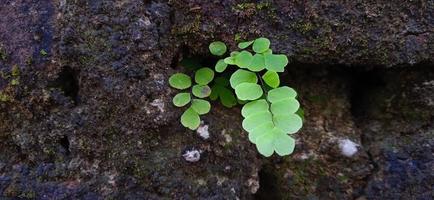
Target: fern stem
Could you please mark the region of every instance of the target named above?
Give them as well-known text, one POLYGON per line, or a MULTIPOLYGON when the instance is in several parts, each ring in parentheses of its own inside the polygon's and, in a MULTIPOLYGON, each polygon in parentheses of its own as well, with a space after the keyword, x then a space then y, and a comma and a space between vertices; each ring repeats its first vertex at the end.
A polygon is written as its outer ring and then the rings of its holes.
POLYGON ((257 73, 255 73, 258 77, 258 78, 260 81, 262 90, 263 90, 266 95, 265 94, 265 99, 268 105, 268 110, 271 114, 272 116, 272 121, 274 127, 275 125, 274 119, 273 115, 274 116, 272 112, 271 111, 271 102, 269 102, 267 98, 268 90, 266 88, 261 76, 257 73))

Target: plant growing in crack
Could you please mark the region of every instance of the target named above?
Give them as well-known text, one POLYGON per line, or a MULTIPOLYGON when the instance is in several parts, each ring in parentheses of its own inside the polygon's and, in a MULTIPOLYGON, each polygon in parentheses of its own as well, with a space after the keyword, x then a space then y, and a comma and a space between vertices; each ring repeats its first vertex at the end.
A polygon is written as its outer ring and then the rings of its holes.
MULTIPOLYGON (((214 72, 208 68, 202 68, 196 71, 195 76, 196 85, 192 89, 193 95, 199 98, 210 97, 211 101, 219 99, 224 106, 231 107, 239 104, 244 104, 241 113, 243 117, 242 127, 249 133, 249 140, 254 143, 261 154, 268 157, 275 152, 281 156, 289 155, 294 151, 295 141, 291 135, 299 131, 303 123, 303 112, 296 98, 297 94, 295 90, 287 86, 280 86, 279 72, 283 72, 288 62, 287 56, 282 54, 274 54, 270 48, 270 41, 266 38, 259 38, 251 41, 242 42, 238 44, 239 51, 232 51, 228 57, 219 59, 215 66, 215 71, 222 74, 215 79, 211 88, 207 85, 214 79, 214 72), (235 72, 229 74, 229 79, 223 74, 226 70, 231 65, 236 66, 235 72), (248 49, 251 45, 251 50, 248 49)), ((199 115, 209 113, 210 105, 208 101, 200 99, 191 99, 190 93, 184 92, 176 95, 173 100, 174 105, 179 107, 184 106, 191 102, 190 106, 181 117, 181 122, 184 126, 194 130, 200 125, 199 115)), ((191 78, 185 74, 177 73, 168 80, 171 86, 178 89, 186 89, 191 87, 191 78)), ((222 41, 216 41, 209 45, 210 53, 216 56, 223 56, 228 49, 222 41)))
POLYGON ((195 74, 195 80, 196 84, 192 86, 191 78, 187 75, 182 73, 177 73, 171 76, 169 80, 169 84, 173 87, 177 89, 183 90, 192 87, 191 93, 189 92, 182 92, 177 94, 173 99, 173 104, 178 107, 183 107, 190 103, 190 107, 185 111, 181 117, 181 121, 182 125, 193 130, 197 129, 200 124, 200 115, 203 115, 209 112, 211 107, 210 103, 206 100, 202 99, 208 97, 211 93, 211 88, 207 84, 213 80, 214 76, 214 71, 209 68, 202 68, 197 70, 195 74), (192 94, 195 98, 192 98, 192 94))

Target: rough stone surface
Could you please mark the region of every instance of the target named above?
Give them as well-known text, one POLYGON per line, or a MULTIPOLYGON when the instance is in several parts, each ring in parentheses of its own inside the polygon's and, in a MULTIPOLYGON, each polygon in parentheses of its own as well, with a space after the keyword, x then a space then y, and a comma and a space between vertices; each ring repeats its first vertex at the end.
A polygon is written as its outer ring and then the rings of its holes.
MULTIPOLYGON (((166 3, 134 1, 59 1, 8 1, 0 10, 0 14, 8 17, 1 22, 3 45, 8 57, 0 63, 5 75, 2 79, 2 95, 7 97, 1 104, 1 169, 0 196, 5 197, 15 197, 45 199, 71 198, 76 199, 134 199, 138 198, 157 199, 168 197, 187 199, 232 199, 251 195, 247 180, 254 179, 260 166, 255 150, 241 131, 241 127, 218 122, 215 117, 204 118, 212 135, 212 142, 205 142, 194 133, 183 128, 177 122, 182 111, 171 106, 171 90, 166 83, 168 74, 172 73, 171 63, 177 52, 170 34, 170 8, 166 3), (182 156, 186 149, 196 148, 202 152, 200 161, 193 163, 186 162, 182 156), (41 35, 47 35, 48 39, 34 41, 36 37, 33 29, 42 31, 41 35), (20 75, 12 76, 12 65, 20 66, 20 75), (232 134, 233 141, 229 144, 220 133, 232 134), (20 85, 11 85, 11 79, 20 79, 20 85), (15 36, 21 28, 23 33, 15 36), (23 20, 14 20, 18 16, 23 20), (8 30, 9 25, 15 29, 8 30), (36 16, 29 16, 29 12, 36 16)), ((233 112, 217 114, 233 122, 241 120, 233 112)))
POLYGON ((362 109, 357 112, 360 118, 360 126, 363 131, 364 145, 369 150, 372 160, 376 166, 374 172, 368 180, 366 188, 366 196, 370 199, 431 199, 434 195, 434 167, 434 106, 432 102, 434 98, 433 88, 434 71, 429 68, 421 68, 417 73, 408 70, 390 71, 385 72, 376 80, 377 84, 373 84, 365 91, 375 97, 370 99, 364 98, 360 103, 362 109))
POLYGON ((182 38, 186 41, 186 45, 200 52, 206 51, 206 44, 215 39, 222 40, 235 48, 235 40, 246 40, 262 36, 270 38, 274 51, 287 54, 295 61, 304 63, 323 64, 372 65, 392 66, 414 64, 425 62, 433 63, 434 47, 434 1, 383 1, 379 2, 349 1, 345 3, 332 1, 288 1, 284 0, 266 1, 242 1, 234 0, 220 1, 174 0, 173 3, 175 20, 173 33, 182 38))
POLYGON ((0 198, 18 199, 254 199, 352 199, 356 198, 379 199, 429 199, 433 197, 434 99, 433 1, 367 3, 355 1, 347 3, 267 1, 252 2, 232 1, 166 1, 4 0, 0 8, 0 140, 0 198), (177 63, 184 57, 191 55, 209 56, 207 48, 209 42, 219 39, 234 47, 237 41, 256 37, 263 36, 270 38, 275 52, 287 54, 293 61, 282 77, 282 82, 296 89, 306 114, 304 128, 297 136, 296 152, 291 157, 266 159, 258 155, 241 127, 240 107, 227 109, 214 102, 211 113, 201 118, 208 127, 209 138, 205 140, 195 132, 184 128, 178 123, 182 110, 171 106, 171 98, 176 92, 168 87, 167 80, 170 74, 182 70, 177 63), (349 139, 358 145, 357 153, 350 157, 342 155, 340 141, 349 139), (199 161, 187 162, 183 155, 192 148, 201 152, 199 161), (349 68, 344 65, 356 65, 361 67, 349 68))

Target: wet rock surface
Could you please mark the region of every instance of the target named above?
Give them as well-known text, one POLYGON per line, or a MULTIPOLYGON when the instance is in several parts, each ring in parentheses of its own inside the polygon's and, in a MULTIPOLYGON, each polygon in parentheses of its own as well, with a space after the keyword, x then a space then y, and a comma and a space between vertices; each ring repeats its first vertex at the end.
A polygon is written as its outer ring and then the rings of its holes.
POLYGON ((352 199, 356 198, 379 199, 432 199, 434 132, 433 11, 434 3, 430 1, 370 4, 355 2, 346 4, 311 2, 294 4, 282 1, 258 2, 224 1, 81 1, 46 0, 36 1, 6 0, 0 7, 0 161, 0 197, 14 199, 215 199, 352 199), (214 39, 222 40, 234 47, 235 41, 258 36, 270 37, 274 51, 287 54, 293 61, 281 82, 296 89, 305 111, 305 126, 297 136, 296 152, 290 157, 262 158, 241 129, 240 108, 227 109, 214 102, 212 112, 203 118, 206 134, 186 130, 177 122, 182 111, 170 105, 173 92, 166 82, 171 73, 184 70, 177 64, 182 57, 193 55, 208 56, 207 44, 214 39), (190 160, 186 160, 187 153, 195 151, 190 160))

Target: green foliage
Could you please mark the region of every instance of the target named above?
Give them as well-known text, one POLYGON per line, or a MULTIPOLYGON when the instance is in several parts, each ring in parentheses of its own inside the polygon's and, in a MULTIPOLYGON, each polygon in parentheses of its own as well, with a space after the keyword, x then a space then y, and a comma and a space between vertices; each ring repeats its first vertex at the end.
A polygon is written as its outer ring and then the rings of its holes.
POLYGON ((243 121, 243 128, 249 132, 249 140, 257 145, 258 151, 265 156, 271 156, 274 152, 282 156, 291 154, 293 151, 295 146, 294 139, 286 134, 293 134, 302 128, 302 119, 295 113, 298 109, 300 105, 296 99, 292 89, 285 86, 268 91, 267 99, 262 99, 250 102, 243 106, 242 115, 245 119, 243 121))
POLYGON ((19 80, 17 79, 12 79, 10 83, 11 83, 11 85, 15 86, 19 85, 19 80))
POLYGON ((8 57, 8 54, 6 50, 0 46, 0 60, 6 61, 8 57))
POLYGON ((192 92, 194 96, 201 98, 204 98, 210 96, 211 92, 211 88, 209 86, 205 85, 194 85, 192 88, 192 92))
POLYGON ((40 55, 42 56, 46 56, 49 54, 43 49, 40 50, 40 55))
POLYGON ((228 57, 224 59, 224 62, 229 65, 235 65, 235 54, 234 56, 228 57))
POLYGON ((272 103, 289 98, 296 98, 297 94, 295 90, 289 87, 285 86, 283 86, 269 91, 268 96, 268 101, 270 101, 272 103))
POLYGON ((191 102, 191 97, 190 93, 178 93, 173 99, 173 104, 178 107, 182 107, 186 105, 191 102))
POLYGON ((257 83, 257 77, 255 73, 246 70, 240 69, 237 70, 237 71, 233 73, 230 79, 230 83, 231 87, 235 89, 237 85, 238 85, 241 83, 246 83, 244 82, 253 83, 257 83))
POLYGON ((231 58, 232 57, 234 57, 241 52, 238 51, 234 51, 230 53, 231 58))
POLYGON ((212 81, 214 77, 214 71, 212 69, 208 68, 202 68, 198 70, 197 70, 195 74, 195 82, 198 84, 202 85, 206 85, 212 81))
POLYGON ((270 45, 270 41, 266 38, 259 38, 255 40, 253 44, 253 51, 255 51, 257 53, 263 53, 269 49, 270 45))
POLYGON ((243 42, 238 45, 239 48, 244 50, 237 54, 233 54, 229 57, 225 58, 224 62, 229 65, 234 65, 244 69, 239 69, 233 73, 230 79, 231 87, 235 89, 235 93, 238 99, 242 101, 249 101, 243 107, 242 114, 245 119, 243 121, 243 127, 249 134, 250 141, 256 144, 259 152, 265 156, 270 156, 275 152, 279 155, 284 156, 292 153, 295 146, 295 140, 287 134, 293 134, 301 129, 303 120, 296 112, 300 110, 300 105, 296 98, 297 95, 294 89, 284 86, 279 88, 280 82, 278 72, 283 72, 288 62, 288 58, 284 55, 273 54, 270 48, 270 41, 265 38, 259 38, 253 41, 252 51, 256 53, 252 56, 246 48, 252 45, 252 41, 243 42), (268 70, 262 74, 260 82, 262 86, 258 85, 258 77, 264 69, 268 70), (264 83, 274 89, 267 91, 264 83))
POLYGON ((7 102, 12 100, 12 97, 6 94, 1 91, 0 92, 0 102, 7 102))
POLYGON ((305 116, 304 110, 300 107, 298 111, 295 113, 300 116, 303 122, 304 122, 305 119, 304 114, 305 116))
POLYGON ((227 88, 225 87, 221 87, 218 91, 219 97, 222 104, 223 105, 226 107, 230 108, 236 105, 237 105, 237 100, 233 92, 227 88))
POLYGON ((20 74, 20 67, 19 69, 18 65, 13 65, 11 72, 11 75, 14 77, 18 77, 20 74))
POLYGON ((238 48, 243 49, 244 49, 250 46, 254 41, 245 41, 247 42, 242 42, 238 44, 238 48))
POLYGON ((268 54, 272 54, 272 50, 270 49, 269 49, 263 53, 263 55, 268 54))
POLYGON ((200 115, 207 114, 210 110, 211 106, 209 102, 205 100, 199 99, 194 99, 193 98, 191 107, 195 112, 200 115))
POLYGON ((265 67, 265 60, 264 55, 260 54, 255 54, 253 57, 251 64, 247 67, 250 71, 257 72, 262 71, 265 67))
MULTIPOLYGON (((175 106, 180 107, 184 107, 190 103, 190 107, 182 114, 181 119, 181 124, 187 128, 193 130, 197 129, 200 124, 200 115, 207 114, 210 110, 211 106, 209 102, 205 100, 201 99, 191 99, 191 94, 187 92, 182 92, 175 95, 172 101, 175 106)), ((199 68, 195 73, 195 81, 197 84, 192 87, 191 91, 194 96, 198 98, 204 98, 208 97, 211 93, 211 88, 207 84, 213 80, 214 76, 214 71, 209 68, 199 68)), ((169 79, 169 84, 174 88, 182 90, 191 87, 191 79, 188 75, 181 73, 174 73, 169 79)), ((197 67, 191 66, 190 69, 197 69, 197 67)), ((189 63, 195 63, 190 61, 189 61, 189 63)))
POLYGON ((186 89, 190 87, 191 87, 192 82, 190 77, 182 73, 177 73, 173 75, 169 78, 169 84, 174 88, 182 90, 182 89, 186 89))
POLYGON ((264 53, 265 67, 265 68, 269 70, 269 71, 282 72, 284 71, 284 67, 288 64, 288 60, 286 56, 284 55, 265 54, 264 53))
POLYGON ((192 108, 188 108, 182 115, 181 117, 181 121, 182 125, 192 130, 198 129, 197 128, 200 124, 200 118, 198 113, 192 108))
POLYGON ((245 82, 238 84, 235 88, 235 92, 237 96, 240 100, 255 100, 262 96, 263 92, 261 86, 255 83, 252 83, 245 82))
POLYGON ((220 102, 226 107, 230 108, 236 105, 237 104, 237 100, 232 90, 228 88, 229 84, 229 82, 226 78, 222 77, 219 77, 215 79, 215 83, 212 87, 212 91, 210 97, 211 100, 215 100, 220 99, 220 102))
POLYGON ((247 68, 251 63, 253 59, 253 55, 250 52, 246 51, 241 51, 240 53, 236 54, 234 58, 235 64, 241 68, 247 68))
POLYGON ((225 71, 226 67, 227 69, 228 64, 224 62, 224 59, 220 59, 216 64, 215 67, 215 71, 220 73, 224 71, 225 71))
MULTIPOLYGON (((215 65, 215 71, 221 73, 215 78, 215 72, 207 67, 198 69, 201 64, 189 61, 187 68, 196 70, 194 78, 197 84, 192 87, 192 95, 200 99, 191 99, 191 95, 185 92, 177 94, 173 100, 174 106, 182 107, 190 103, 190 107, 181 115, 181 123, 186 127, 194 130, 200 125, 200 115, 209 113, 211 105, 208 101, 200 98, 208 98, 213 101, 218 100, 226 107, 232 107, 238 104, 244 104, 241 113, 243 117, 242 127, 248 132, 249 140, 255 144, 260 154, 268 157, 275 153, 281 156, 289 155, 294 151, 295 141, 292 135, 301 129, 304 121, 304 113, 297 99, 297 94, 295 90, 286 86, 280 86, 279 72, 283 72, 289 61, 286 55, 280 54, 274 54, 270 48, 271 42, 266 38, 259 38, 254 40, 242 42, 238 44, 239 51, 232 51, 228 57, 219 59, 215 65), (226 69, 234 65, 235 72, 226 69)), ((170 78, 169 82, 172 87, 179 89, 186 89, 192 86, 191 79, 185 74, 177 73, 170 78)), ((223 42, 217 41, 209 45, 210 54, 221 56, 226 53, 227 47, 223 42)))
POLYGON ((226 45, 223 42, 219 41, 214 41, 216 42, 212 42, 209 46, 209 49, 211 53, 212 54, 218 56, 222 56, 225 52, 226 54, 227 49, 226 45))
POLYGON ((267 85, 273 88, 277 88, 280 84, 280 80, 278 74, 276 72, 272 71, 267 71, 262 77, 262 78, 267 85))
POLYGON ((230 84, 228 79, 225 77, 218 77, 215 79, 215 83, 219 85, 225 86, 229 86, 229 84, 230 84))

